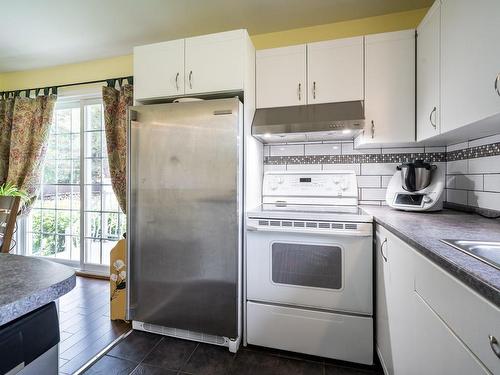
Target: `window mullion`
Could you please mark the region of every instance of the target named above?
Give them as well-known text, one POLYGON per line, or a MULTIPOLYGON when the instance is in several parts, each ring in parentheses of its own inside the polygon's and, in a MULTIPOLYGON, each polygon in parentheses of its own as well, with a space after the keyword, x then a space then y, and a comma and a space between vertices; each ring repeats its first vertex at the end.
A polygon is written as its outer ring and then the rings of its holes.
POLYGON ((85 154, 85 108, 84 101, 80 99, 80 237, 80 268, 83 269, 85 268, 85 255, 86 251, 85 232, 85 189, 86 169, 84 156, 85 154))

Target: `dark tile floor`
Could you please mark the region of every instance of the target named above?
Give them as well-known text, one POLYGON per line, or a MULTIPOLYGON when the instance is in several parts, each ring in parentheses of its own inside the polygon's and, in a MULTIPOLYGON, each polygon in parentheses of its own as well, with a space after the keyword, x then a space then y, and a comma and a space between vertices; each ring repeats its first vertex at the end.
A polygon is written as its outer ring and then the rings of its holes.
POLYGON ((230 353, 227 348, 167 337, 138 331, 134 331, 119 343, 84 373, 88 375, 123 375, 128 374, 139 375, 167 375, 182 374, 205 375, 225 375, 229 374, 248 375, 375 375, 383 374, 379 366, 364 366, 310 356, 304 356, 293 353, 256 347, 241 348, 237 354, 230 353))
POLYGON ((130 329, 130 325, 120 321, 111 321, 109 315, 110 304, 109 293, 109 281, 81 277, 77 277, 75 288, 67 294, 61 297, 59 301, 59 320, 61 340, 59 346, 59 371, 60 375, 73 374, 122 334, 130 329))

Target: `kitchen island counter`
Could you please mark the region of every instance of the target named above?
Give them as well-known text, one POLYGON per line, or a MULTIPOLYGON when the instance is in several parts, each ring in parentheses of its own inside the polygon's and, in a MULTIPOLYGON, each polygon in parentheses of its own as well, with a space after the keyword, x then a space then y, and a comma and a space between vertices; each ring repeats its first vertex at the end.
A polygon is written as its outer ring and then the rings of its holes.
POLYGON ((447 210, 431 213, 397 211, 387 206, 362 206, 363 210, 374 218, 374 222, 382 226, 404 241, 445 270, 500 308, 500 270, 440 241, 442 239, 450 239, 500 242, 500 221, 495 219, 487 219, 476 214, 447 210))
POLYGON ((72 268, 46 260, 18 255, 6 254, 0 254, 0 326, 8 323, 59 298, 74 288, 76 280, 75 273, 72 268))

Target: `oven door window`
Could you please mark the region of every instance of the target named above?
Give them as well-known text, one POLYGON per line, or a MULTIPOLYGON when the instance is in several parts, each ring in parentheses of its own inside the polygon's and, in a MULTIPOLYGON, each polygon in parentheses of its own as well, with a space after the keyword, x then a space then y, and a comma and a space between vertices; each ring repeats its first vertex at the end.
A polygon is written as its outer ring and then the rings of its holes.
POLYGON ((275 283, 299 286, 332 289, 342 289, 342 249, 338 246, 316 245, 289 243, 272 243, 272 281, 275 283))

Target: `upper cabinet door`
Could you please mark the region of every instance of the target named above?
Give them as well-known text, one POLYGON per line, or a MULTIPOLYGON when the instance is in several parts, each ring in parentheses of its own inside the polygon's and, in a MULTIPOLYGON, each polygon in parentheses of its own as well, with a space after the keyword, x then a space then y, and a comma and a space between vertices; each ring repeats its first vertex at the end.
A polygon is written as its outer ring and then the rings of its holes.
POLYGON ((303 105, 307 103, 306 75, 306 45, 298 45, 296 46, 260 50, 256 52, 256 92, 257 108, 277 107, 299 105, 303 105))
POLYGON ((308 103, 312 104, 319 103, 352 101, 364 99, 363 64, 364 66, 363 45, 363 37, 356 37, 322 42, 313 43, 307 44, 308 98, 308 103))
POLYGON ((415 141, 415 33, 413 29, 401 31, 365 36, 365 129, 363 135, 357 139, 357 145, 368 144, 378 144, 403 143, 415 141))
POLYGON ((441 112, 440 105, 440 2, 436 1, 429 11, 426 16, 417 29, 417 128, 417 140, 421 141, 436 135, 440 134, 440 116, 441 112))
POLYGON ((157 98, 180 95, 184 95, 184 39, 146 45, 134 48, 134 99, 137 100, 157 98))
POLYGON ((486 118, 493 115, 500 113, 500 77, 500 0, 484 0, 477 2, 466 0, 447 0, 442 2, 441 9, 441 73, 442 77, 441 92, 442 120, 442 133, 486 118))
POLYGON ((238 91, 244 89, 244 78, 245 74, 244 70, 246 57, 245 50, 245 40, 246 30, 236 30, 227 32, 200 36, 185 39, 185 57, 186 61, 185 68, 185 80, 186 94, 210 92, 229 91, 238 91))

